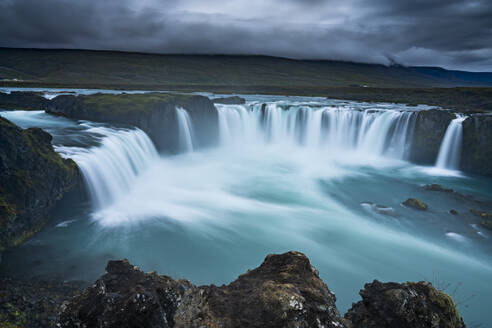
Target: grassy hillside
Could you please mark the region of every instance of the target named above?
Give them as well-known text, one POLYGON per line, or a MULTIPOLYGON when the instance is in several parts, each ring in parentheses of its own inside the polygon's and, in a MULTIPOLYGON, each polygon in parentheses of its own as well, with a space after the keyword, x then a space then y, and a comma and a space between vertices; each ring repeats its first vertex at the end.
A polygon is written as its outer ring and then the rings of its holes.
POLYGON ((326 87, 368 86, 373 87, 442 87, 465 86, 492 86, 492 73, 475 73, 456 71, 450 71, 434 67, 412 67, 390 66, 333 61, 310 61, 261 56, 161 55, 103 51, 63 50, 37 50, 0 48, 0 80, 2 85, 40 85, 61 86, 164 89, 211 89, 227 87, 240 90, 277 88, 304 89, 326 87), (16 83, 13 79, 22 80, 16 83))

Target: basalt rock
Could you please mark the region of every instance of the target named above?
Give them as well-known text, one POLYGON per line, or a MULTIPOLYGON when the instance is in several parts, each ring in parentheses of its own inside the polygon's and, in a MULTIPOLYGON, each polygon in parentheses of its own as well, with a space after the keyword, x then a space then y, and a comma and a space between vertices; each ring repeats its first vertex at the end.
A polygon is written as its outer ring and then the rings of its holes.
POLYGON ((440 146, 450 121, 455 118, 455 115, 448 111, 435 109, 418 112, 413 133, 413 137, 410 154, 410 161, 421 164, 434 164, 437 158, 440 146))
POLYGON ((19 244, 36 232, 49 220, 49 214, 57 200, 61 199, 66 192, 74 188, 79 179, 79 172, 75 163, 71 160, 61 158, 53 149, 51 142, 51 135, 38 128, 27 129, 23 130, 4 118, 0 117, 0 251, 19 244))
POLYGON ((443 187, 442 185, 438 184, 428 184, 423 186, 424 189, 430 191, 436 191, 443 192, 452 193, 455 191, 452 189, 443 187))
POLYGON ((259 267, 240 276, 231 284, 218 287, 213 285, 196 287, 187 280, 177 280, 154 273, 145 273, 125 260, 110 261, 103 276, 92 286, 62 306, 58 327, 97 327, 101 328, 160 327, 219 327, 226 328, 239 327, 278 328, 282 327, 371 328, 387 328, 391 327, 408 328, 463 328, 464 324, 450 296, 436 289, 428 282, 398 284, 374 282, 366 285, 361 292, 362 300, 353 306, 342 319, 335 305, 336 298, 320 278, 318 272, 303 253, 290 252, 279 255, 268 255, 259 267))
POLYGON ((191 119, 197 145, 206 147, 216 144, 218 137, 218 115, 214 105, 206 96, 159 93, 146 93, 144 94, 105 94, 83 95, 62 95, 55 98, 51 101, 47 112, 72 118, 135 126, 146 132, 160 151, 171 152, 177 151, 179 146, 179 136, 176 107, 181 107, 187 110, 191 119))
POLYGON ((353 328, 392 328, 396 327, 403 328, 464 328, 465 325, 451 297, 445 293, 436 289, 428 282, 413 283, 409 282, 403 284, 393 283, 382 283, 376 280, 374 282, 366 284, 360 292, 363 301, 354 304, 344 317, 351 322, 353 328))
POLYGON ((231 105, 238 104, 236 105, 245 104, 245 102, 246 102, 244 98, 237 96, 233 96, 229 97, 217 98, 211 99, 213 103, 222 104, 227 104, 231 105))
POLYGON ((463 137, 461 163, 462 170, 472 173, 483 175, 492 176, 492 116, 488 115, 474 115, 463 120, 463 137))
POLYGON ((418 199, 414 198, 410 198, 401 204, 405 205, 404 206, 413 208, 419 210, 427 210, 428 206, 422 201, 418 199))
POLYGON ((335 296, 322 281, 306 256, 297 252, 291 252, 279 255, 269 255, 261 266, 242 275, 235 281, 228 285, 219 287, 213 285, 197 287, 184 280, 177 281, 165 276, 159 276, 154 273, 144 273, 124 260, 109 262, 105 274, 91 287, 65 305, 60 316, 59 325, 63 327, 221 327, 335 327, 340 328, 345 327, 335 304, 335 296))
POLYGON ((40 95, 33 92, 13 91, 9 93, 4 93, 0 92, 0 109, 5 109, 28 110, 45 110, 48 108, 49 100, 45 98, 40 95))

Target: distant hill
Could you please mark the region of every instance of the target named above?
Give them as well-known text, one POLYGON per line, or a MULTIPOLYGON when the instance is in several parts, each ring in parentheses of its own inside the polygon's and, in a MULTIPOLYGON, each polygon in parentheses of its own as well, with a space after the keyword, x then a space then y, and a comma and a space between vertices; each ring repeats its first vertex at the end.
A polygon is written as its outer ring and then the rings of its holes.
POLYGON ((387 88, 404 87, 425 87, 492 86, 492 73, 479 73, 449 70, 437 67, 415 67, 393 66, 322 60, 295 60, 283 58, 263 56, 195 55, 163 55, 105 51, 20 49, 0 48, 0 83, 4 85, 43 85, 112 87, 161 88, 184 86, 197 89, 201 87, 226 86, 236 89, 261 89, 261 87, 294 88, 345 87, 383 87, 387 88))

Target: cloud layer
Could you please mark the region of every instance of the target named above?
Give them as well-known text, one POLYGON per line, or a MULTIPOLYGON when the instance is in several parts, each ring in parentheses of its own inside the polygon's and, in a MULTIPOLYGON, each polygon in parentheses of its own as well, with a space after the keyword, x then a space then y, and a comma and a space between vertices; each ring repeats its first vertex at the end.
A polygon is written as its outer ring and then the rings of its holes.
POLYGON ((389 64, 391 60, 408 65, 433 65, 479 71, 492 71, 492 2, 471 0, 348 0, 344 1, 322 0, 154 0, 87 0, 83 1, 65 0, 0 0, 0 46, 7 47, 74 48, 119 50, 164 53, 229 54, 260 54, 311 59, 332 59, 389 64))

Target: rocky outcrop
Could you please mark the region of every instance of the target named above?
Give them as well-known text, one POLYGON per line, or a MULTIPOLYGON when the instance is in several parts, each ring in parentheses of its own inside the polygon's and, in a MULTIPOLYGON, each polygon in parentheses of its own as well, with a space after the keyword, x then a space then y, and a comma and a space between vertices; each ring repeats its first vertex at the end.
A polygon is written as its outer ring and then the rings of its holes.
POLYGON ((61 158, 53 149, 51 142, 51 135, 38 128, 34 128, 23 130, 4 118, 0 117, 0 251, 10 247, 16 246, 36 232, 48 221, 48 216, 56 201, 62 198, 64 194, 75 186, 78 181, 79 173, 77 166, 72 160, 61 158))
POLYGON ((440 146, 450 121, 455 118, 455 115, 448 111, 435 109, 418 112, 413 133, 413 138, 410 153, 410 161, 420 164, 434 164, 437 158, 440 146))
POLYGON ((231 284, 218 287, 213 285, 197 287, 185 280, 177 280, 154 273, 145 273, 125 260, 110 261, 103 276, 84 292, 63 305, 58 324, 59 327, 98 327, 103 328, 116 327, 120 328, 133 327, 223 327, 250 327, 267 328, 271 327, 382 328, 390 327, 409 328, 463 328, 464 324, 451 298, 426 282, 399 284, 374 282, 366 285, 361 294, 362 298, 342 319, 335 305, 336 298, 320 278, 318 272, 303 253, 289 252, 278 255, 268 255, 259 267, 240 276, 231 284))
POLYGON ((335 306, 335 296, 322 281, 306 256, 297 252, 290 252, 279 255, 268 255, 261 266, 242 275, 235 281, 228 285, 219 287, 213 285, 196 287, 187 281, 173 279, 153 273, 146 274, 130 264, 126 260, 109 262, 105 274, 91 287, 64 307, 59 322, 62 327, 232 327, 344 327, 342 320, 335 306))
POLYGON ((403 328, 463 328, 465 325, 451 297, 445 293, 436 289, 429 282, 420 282, 416 283, 408 282, 403 284, 393 283, 382 283, 376 280, 374 282, 366 284, 360 292, 362 300, 351 307, 344 317, 351 322, 352 328, 392 328, 396 327, 403 328))
POLYGON ((6 109, 29 110, 46 110, 50 101, 47 99, 36 93, 32 92, 13 91, 9 93, 4 93, 0 92, 0 109, 6 109))
POLYGON ((48 113, 79 119, 136 126, 146 132, 159 150, 173 152, 179 150, 177 117, 175 107, 181 107, 186 109, 191 119, 195 135, 195 139, 199 146, 204 147, 214 145, 218 139, 218 115, 213 103, 205 96, 159 93, 147 93, 143 94, 116 94, 72 95, 62 95, 55 98, 50 102, 48 113))
POLYGON ((246 102, 247 101, 243 98, 238 96, 233 96, 229 97, 217 98, 211 99, 213 103, 221 104, 236 105, 245 104, 246 102))
POLYGON ((424 211, 428 209, 428 206, 422 201, 418 199, 414 198, 410 198, 408 199, 402 203, 404 206, 413 208, 418 210, 422 210, 424 211))
POLYGON ((472 173, 483 175, 492 176, 492 115, 473 115, 463 121, 463 137, 461 163, 462 170, 472 173))

